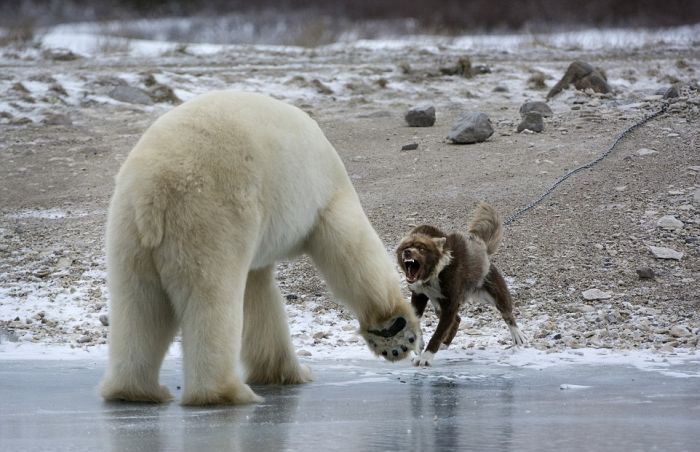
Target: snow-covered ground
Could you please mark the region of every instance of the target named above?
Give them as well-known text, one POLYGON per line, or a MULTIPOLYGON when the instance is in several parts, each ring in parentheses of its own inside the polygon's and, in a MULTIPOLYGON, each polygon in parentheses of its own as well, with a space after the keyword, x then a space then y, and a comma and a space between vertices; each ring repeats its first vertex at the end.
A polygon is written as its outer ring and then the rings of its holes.
MULTIPOLYGON (((452 55, 468 52, 516 54, 526 48, 530 56, 553 48, 584 52, 599 50, 627 52, 652 47, 662 42, 667 49, 700 46, 700 25, 658 30, 593 30, 542 35, 521 34, 450 37, 420 36, 378 40, 347 41, 313 49, 263 45, 243 46, 179 43, 130 39, 104 35, 105 27, 88 24, 58 26, 41 32, 41 45, 21 50, 0 48, 0 59, 33 62, 40 52, 50 49, 67 49, 84 59, 87 68, 79 74, 56 72, 53 81, 34 79, 21 82, 30 99, 49 98, 57 81, 66 94, 61 96, 61 104, 73 107, 92 102, 120 105, 120 101, 93 87, 96 81, 89 73, 90 60, 110 61, 128 57, 136 62, 133 70, 118 69, 112 76, 134 84, 141 83, 140 70, 149 59, 160 58, 166 65, 154 75, 156 82, 173 88, 175 95, 183 101, 210 89, 224 87, 220 80, 175 71, 179 52, 204 60, 215 54, 235 62, 237 52, 257 53, 257 64, 293 68, 300 63, 283 61, 290 54, 331 61, 339 51, 358 53, 358 65, 380 61, 383 54, 401 52, 408 54, 419 51, 452 55)), ((0 329, 0 360, 21 359, 106 359, 106 329, 99 317, 107 313, 104 262, 99 247, 95 247, 84 272, 71 279, 72 259, 61 249, 21 248, 0 265, 0 319, 12 323, 12 334, 0 329), (59 337, 49 331, 61 331, 59 337)), ((625 350, 581 348, 550 352, 533 348, 510 348, 507 329, 495 315, 487 319, 465 319, 452 347, 437 354, 436 367, 444 359, 467 359, 511 366, 536 367, 596 363, 629 365, 675 377, 700 377, 700 355, 696 348, 680 348, 664 353, 654 350, 625 350), (679 363, 693 363, 696 371, 668 371, 669 367, 679 363)), ((347 314, 328 307, 327 301, 315 295, 299 295, 300 299, 287 307, 293 341, 302 359, 370 359, 372 355, 355 331, 357 325, 347 314)), ((318 85, 298 83, 288 77, 271 76, 267 78, 251 72, 249 67, 241 67, 239 77, 226 83, 227 88, 262 91, 296 103, 313 102, 319 95, 318 85)), ((354 88, 370 79, 382 77, 382 68, 377 75, 368 68, 365 77, 347 74, 339 64, 323 81, 339 100, 348 100, 357 94, 354 88)), ((4 219, 55 221, 105 215, 101 212, 52 208, 9 212, 4 219)), ((38 123, 52 110, 51 104, 26 101, 20 98, 0 98, 0 111, 38 123)), ((634 79, 614 68, 609 74, 612 84, 651 95, 660 85, 651 77, 634 79)), ((389 94, 378 94, 375 100, 379 105, 398 95, 409 99, 416 94, 414 84, 395 81, 389 94)), ((519 69, 501 75, 501 84, 514 93, 526 83, 527 73, 519 69)), ((450 91, 456 85, 454 80, 435 80, 430 89, 450 91)), ((16 80, 0 77, 0 91, 9 91, 16 80)), ((142 107, 155 114, 171 107, 167 103, 142 107)), ((536 68, 551 78, 558 77, 559 72, 553 66, 536 68)), ((575 94, 566 93, 551 105, 555 111, 575 94)), ((175 343, 168 354, 172 358, 179 358, 179 344, 175 343)), ((534 317, 524 330, 533 329, 538 320, 534 317)), ((424 334, 429 334, 435 325, 425 324, 424 334)), ((511 280, 513 288, 529 283, 511 280)), ((406 361, 397 366, 411 366, 406 361)), ((0 236, 7 232, 0 227, 0 236)))

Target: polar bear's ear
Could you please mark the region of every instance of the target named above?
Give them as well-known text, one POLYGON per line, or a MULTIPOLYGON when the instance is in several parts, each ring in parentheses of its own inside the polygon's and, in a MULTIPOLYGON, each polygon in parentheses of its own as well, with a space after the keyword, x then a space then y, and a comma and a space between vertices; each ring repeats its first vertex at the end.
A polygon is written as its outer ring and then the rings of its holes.
POLYGON ((446 237, 437 237, 439 238, 434 238, 432 239, 439 251, 442 252, 444 248, 444 246, 446 242, 446 237))

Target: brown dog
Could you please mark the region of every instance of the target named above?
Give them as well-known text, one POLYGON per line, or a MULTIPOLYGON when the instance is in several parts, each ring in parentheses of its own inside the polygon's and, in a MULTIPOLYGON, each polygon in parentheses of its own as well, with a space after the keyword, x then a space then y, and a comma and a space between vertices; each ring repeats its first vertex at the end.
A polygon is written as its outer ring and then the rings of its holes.
POLYGON ((512 312, 513 302, 504 279, 488 257, 497 251, 502 235, 502 224, 496 209, 482 202, 476 209, 470 222, 467 235, 455 232, 447 234, 432 226, 426 225, 417 226, 401 242, 396 251, 398 262, 405 275, 412 294, 411 302, 418 316, 422 316, 428 301, 432 302, 439 316, 439 322, 433 335, 424 351, 413 363, 418 366, 429 366, 442 343, 449 345, 456 334, 460 321, 458 313, 462 301, 468 297, 480 297, 493 305, 498 309, 509 328, 515 345, 522 345, 526 341, 518 327, 512 312))

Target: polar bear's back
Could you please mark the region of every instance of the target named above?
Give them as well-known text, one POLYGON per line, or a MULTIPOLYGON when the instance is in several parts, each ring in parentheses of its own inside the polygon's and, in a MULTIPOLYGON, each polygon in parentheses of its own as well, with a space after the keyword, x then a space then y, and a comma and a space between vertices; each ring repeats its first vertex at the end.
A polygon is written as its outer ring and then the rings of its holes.
MULTIPOLYGON (((114 205, 130 204, 143 244, 152 247, 159 244, 166 229, 161 214, 171 212, 189 212, 192 218, 216 215, 228 223, 235 223, 244 217, 259 219, 257 239, 260 243, 275 243, 273 257, 261 249, 257 260, 262 265, 288 254, 294 254, 301 240, 306 236, 324 207, 337 190, 353 191, 341 160, 314 120, 297 108, 264 95, 226 91, 217 91, 200 96, 177 107, 159 118, 145 133, 131 152, 117 177, 114 205)), ((177 222, 184 217, 178 214, 177 222)))

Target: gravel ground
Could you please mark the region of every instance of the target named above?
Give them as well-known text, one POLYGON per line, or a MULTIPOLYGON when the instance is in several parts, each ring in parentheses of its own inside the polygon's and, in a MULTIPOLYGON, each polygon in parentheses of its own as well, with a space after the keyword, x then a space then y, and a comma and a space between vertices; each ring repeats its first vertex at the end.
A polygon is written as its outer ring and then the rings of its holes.
MULTIPOLYGON (((174 103, 210 89, 231 88, 266 92, 300 106, 317 120, 342 157, 367 212, 390 252, 412 225, 428 222, 447 230, 464 230, 472 206, 484 199, 506 216, 531 202, 567 171, 590 161, 613 142, 616 134, 660 108, 663 101, 656 91, 678 83, 680 96, 671 100, 669 111, 628 135, 603 162, 568 179, 544 201, 506 228, 504 242, 494 261, 507 276, 515 295, 517 318, 532 347, 550 352, 582 347, 620 350, 649 349, 673 353, 697 350, 700 331, 700 162, 698 122, 700 117, 700 47, 658 43, 633 49, 585 50, 534 43, 511 51, 465 50, 454 46, 414 41, 395 48, 352 45, 307 49, 245 46, 225 48, 213 55, 171 51, 156 59, 111 53, 69 60, 57 54, 12 47, 0 48, 0 161, 0 341, 60 344, 88 348, 105 343, 108 318, 103 249, 106 210, 118 167, 147 126, 174 103), (574 59, 603 67, 615 92, 605 95, 567 90, 548 103, 554 113, 541 133, 516 132, 522 102, 542 99, 574 59), (455 146, 444 138, 461 113, 479 111, 490 116, 495 132, 486 142, 455 146), (433 104, 438 114, 434 127, 410 128, 403 120, 406 110, 418 104, 433 104), (439 71, 465 55, 489 71, 468 78, 439 71), (152 101, 116 100, 115 87, 137 88, 152 101), (651 247, 670 248, 681 254, 679 259, 655 258, 651 247), (402 152, 402 146, 414 143, 418 149, 402 152)), ((293 336, 300 347, 338 346, 357 341, 349 314, 337 305, 308 261, 304 258, 279 265, 278 280, 289 305, 293 336), (303 314, 309 311, 321 321, 316 324, 303 314)), ((479 349, 509 346, 508 332, 493 308, 466 303, 461 330, 452 348, 479 349)), ((427 335, 437 321, 430 310, 423 324, 427 335)))

